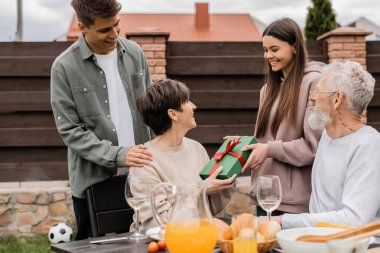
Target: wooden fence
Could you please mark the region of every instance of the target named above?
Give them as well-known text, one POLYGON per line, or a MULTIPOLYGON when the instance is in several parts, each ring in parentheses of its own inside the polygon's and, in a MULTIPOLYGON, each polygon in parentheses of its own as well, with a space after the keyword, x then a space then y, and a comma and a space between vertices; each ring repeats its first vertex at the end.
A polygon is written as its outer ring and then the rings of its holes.
POLYGON ((50 82, 50 70, 54 59, 71 43, 63 42, 26 43, 18 42, 0 43, 0 182, 47 180, 62 180, 67 179, 67 162, 66 149, 56 130, 50 104, 50 96, 49 92, 50 82))
POLYGON ((367 54, 366 58, 367 64, 367 69, 373 76, 376 80, 375 93, 374 97, 369 105, 368 112, 368 124, 374 127, 380 132, 380 86, 379 88, 380 82, 380 41, 367 41, 366 44, 367 54))
MULTIPOLYGON (((56 56, 69 46, 70 42, 0 43, 0 182, 47 180, 67 180, 67 151, 56 130, 50 104, 49 86, 51 65, 56 56)), ((261 43, 210 43, 170 42, 167 46, 167 76, 184 82, 191 88, 191 98, 198 108, 195 115, 198 124, 197 128, 189 132, 188 136, 199 141, 205 145, 210 155, 214 153, 225 135, 252 135, 258 107, 259 97, 259 91, 263 84, 263 60, 261 43)), ((367 42, 368 52, 367 58, 369 71, 373 73, 376 79, 380 82, 380 46, 380 42, 367 42)), ((369 124, 375 125, 379 130, 380 114, 380 95, 378 89, 369 109, 369 124)), ((312 59, 327 62, 321 43, 309 43, 308 48, 312 59)))

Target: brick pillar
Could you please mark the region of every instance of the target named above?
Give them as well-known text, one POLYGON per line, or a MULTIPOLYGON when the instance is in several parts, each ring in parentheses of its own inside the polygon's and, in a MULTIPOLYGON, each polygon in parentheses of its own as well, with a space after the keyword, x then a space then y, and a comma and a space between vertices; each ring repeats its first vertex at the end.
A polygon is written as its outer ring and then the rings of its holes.
POLYGON ((359 62, 366 70, 366 41, 365 37, 373 32, 371 32, 362 29, 350 27, 340 27, 342 28, 337 28, 318 37, 317 40, 326 41, 327 46, 327 50, 329 62, 336 60, 347 60, 359 62))
POLYGON ((166 45, 168 38, 170 34, 169 32, 154 28, 146 28, 126 33, 126 38, 134 41, 142 47, 148 63, 152 81, 156 81, 161 80, 166 78, 166 45))

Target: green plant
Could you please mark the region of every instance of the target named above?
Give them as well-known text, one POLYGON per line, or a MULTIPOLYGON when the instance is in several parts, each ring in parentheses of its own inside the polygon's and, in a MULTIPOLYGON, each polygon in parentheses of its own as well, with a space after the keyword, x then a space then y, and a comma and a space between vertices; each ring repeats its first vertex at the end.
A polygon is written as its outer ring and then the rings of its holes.
POLYGON ((51 253, 50 247, 50 243, 47 237, 42 235, 40 236, 32 237, 28 238, 22 237, 23 238, 18 238, 14 236, 10 236, 0 237, 0 253, 51 253))
POLYGON ((316 40, 317 37, 321 35, 334 29, 339 26, 336 20, 336 16, 335 12, 332 7, 331 0, 312 0, 312 7, 308 7, 308 12, 306 21, 306 25, 304 30, 305 34, 307 40, 312 41, 316 40))

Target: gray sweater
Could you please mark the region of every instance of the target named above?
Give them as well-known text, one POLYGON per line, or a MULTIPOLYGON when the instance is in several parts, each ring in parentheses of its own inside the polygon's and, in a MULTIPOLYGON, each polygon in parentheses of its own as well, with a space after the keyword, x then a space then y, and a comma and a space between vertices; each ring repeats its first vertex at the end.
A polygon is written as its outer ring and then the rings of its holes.
POLYGON ((312 170, 312 191, 310 203, 310 213, 298 214, 285 214, 283 217, 283 228, 315 226, 316 222, 323 221, 354 226, 361 225, 376 220, 380 220, 380 157, 379 153, 380 147, 380 133, 370 126, 366 126, 353 133, 337 139, 331 139, 328 135, 326 131, 323 131, 314 162, 312 170))

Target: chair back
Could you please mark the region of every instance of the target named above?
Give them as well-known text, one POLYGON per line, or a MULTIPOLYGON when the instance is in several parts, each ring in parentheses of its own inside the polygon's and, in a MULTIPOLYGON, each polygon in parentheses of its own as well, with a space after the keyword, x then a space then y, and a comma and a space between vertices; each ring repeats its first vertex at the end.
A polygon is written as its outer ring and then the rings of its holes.
POLYGON ((109 233, 117 233, 128 232, 131 224, 133 223, 133 217, 134 211, 126 202, 124 194, 124 189, 126 180, 126 176, 116 176, 93 185, 89 187, 86 191, 88 203, 92 237, 102 236, 109 233))

